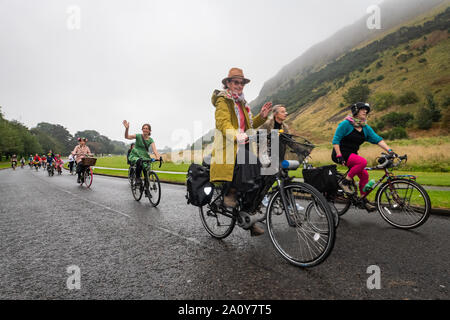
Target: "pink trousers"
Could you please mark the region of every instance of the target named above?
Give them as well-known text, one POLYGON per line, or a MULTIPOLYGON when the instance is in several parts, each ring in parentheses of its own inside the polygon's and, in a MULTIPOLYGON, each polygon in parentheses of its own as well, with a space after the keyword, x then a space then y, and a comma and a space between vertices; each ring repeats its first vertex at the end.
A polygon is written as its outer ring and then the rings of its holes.
POLYGON ((369 174, 365 168, 367 164, 367 160, 364 158, 356 154, 352 153, 349 157, 347 163, 347 167, 351 169, 350 170, 347 176, 353 180, 354 176, 358 176, 360 180, 359 183, 359 188, 361 196, 363 196, 366 194, 363 191, 364 186, 368 183, 369 178, 369 174))

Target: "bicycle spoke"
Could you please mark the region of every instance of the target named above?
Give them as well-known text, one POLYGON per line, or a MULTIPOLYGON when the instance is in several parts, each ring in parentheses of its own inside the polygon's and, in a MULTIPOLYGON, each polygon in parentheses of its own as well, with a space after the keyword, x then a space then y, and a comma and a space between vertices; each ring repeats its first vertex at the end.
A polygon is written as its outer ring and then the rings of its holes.
POLYGON ((389 184, 384 185, 377 200, 382 217, 389 223, 398 228, 409 229, 417 227, 424 223, 427 219, 430 213, 431 207, 429 198, 425 190, 420 185, 413 181, 401 179, 397 179, 389 184))
MULTIPOLYGON (((277 202, 276 198, 271 200, 269 206, 268 227, 270 236, 277 250, 289 261, 294 264, 301 266, 313 266, 323 261, 331 250, 334 240, 334 221, 332 215, 331 210, 327 209, 328 204, 325 199, 317 190, 313 191, 301 187, 306 184, 295 184, 286 187, 286 196, 288 203, 288 208, 285 208, 282 215, 277 214, 274 206, 277 202), (292 220, 292 224, 287 224, 286 219, 292 220), (323 229, 319 232, 318 227, 323 229), (313 211, 314 217, 310 212, 313 211)), ((279 192, 274 197, 280 197, 279 192)))

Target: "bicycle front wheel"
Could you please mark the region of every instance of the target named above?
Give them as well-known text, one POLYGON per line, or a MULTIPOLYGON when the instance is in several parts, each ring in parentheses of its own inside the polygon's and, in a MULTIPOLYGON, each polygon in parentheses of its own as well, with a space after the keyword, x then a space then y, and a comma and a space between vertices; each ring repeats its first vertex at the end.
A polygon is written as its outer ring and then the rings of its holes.
POLYGON ((326 200, 322 194, 313 187, 304 183, 295 183, 284 187, 283 191, 286 196, 288 204, 288 209, 284 208, 280 190, 274 193, 269 202, 268 209, 267 226, 270 238, 276 249, 283 257, 292 264, 301 267, 312 267, 317 265, 324 261, 330 254, 334 245, 335 239, 335 231, 333 215, 326 200))
POLYGON ((146 188, 147 195, 149 200, 151 204, 155 207, 159 204, 161 196, 161 191, 160 182, 158 177, 156 173, 152 171, 150 171, 148 175, 148 185, 146 188))
POLYGON ((429 217, 431 210, 431 202, 429 196, 423 187, 415 181, 403 179, 395 179, 383 184, 378 191, 376 197, 376 202, 377 208, 383 219, 393 226, 402 229, 411 229, 416 228, 426 222, 429 217))
POLYGON ((88 189, 91 185, 93 180, 93 172, 91 168, 89 166, 84 172, 84 183, 88 189))
POLYGON ((223 202, 223 197, 220 188, 214 188, 213 201, 209 204, 205 206, 199 208, 199 212, 202 223, 207 232, 213 237, 217 239, 223 239, 229 236, 235 227, 236 219, 231 213, 225 212, 223 206, 221 205, 223 202))

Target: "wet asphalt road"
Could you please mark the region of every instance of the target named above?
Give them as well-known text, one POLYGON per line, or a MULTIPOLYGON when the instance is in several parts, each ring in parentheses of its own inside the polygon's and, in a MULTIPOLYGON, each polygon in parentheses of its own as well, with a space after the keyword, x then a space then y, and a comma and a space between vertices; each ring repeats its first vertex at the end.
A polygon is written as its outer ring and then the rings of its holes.
POLYGON ((45 173, 20 168, 15 171, 0 170, 0 283, 0 299, 450 299, 450 264, 450 218, 432 215, 425 225, 413 231, 397 230, 390 226, 376 213, 354 210, 344 216, 337 231, 337 239, 333 251, 327 260, 319 266, 305 270, 292 266, 283 260, 275 250, 267 234, 254 238, 238 226, 226 240, 218 241, 211 238, 203 228, 196 208, 186 205, 184 186, 163 184, 161 202, 157 209, 151 208, 146 198, 137 203, 132 197, 127 180, 123 179, 95 176, 90 190, 76 184, 76 178, 64 172, 62 176, 47 177, 45 173), (81 273, 81 289, 69 290, 66 283, 69 276, 66 269, 72 265, 79 266, 81 273), (371 274, 367 273, 367 267, 377 264, 381 271, 381 289, 368 290, 366 283, 371 274))

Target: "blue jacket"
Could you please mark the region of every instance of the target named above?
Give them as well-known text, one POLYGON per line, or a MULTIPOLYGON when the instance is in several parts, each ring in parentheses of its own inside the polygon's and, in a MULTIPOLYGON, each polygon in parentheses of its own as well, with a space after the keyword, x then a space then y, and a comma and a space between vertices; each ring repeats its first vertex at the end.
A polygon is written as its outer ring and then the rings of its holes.
MULTIPOLYGON (((344 120, 339 124, 337 128, 334 136, 332 142, 333 145, 339 145, 342 139, 353 131, 354 127, 353 126, 349 120, 344 120)), ((363 126, 363 130, 365 137, 366 141, 367 141, 373 144, 378 144, 381 140, 382 142, 383 138, 376 134, 372 128, 368 125, 363 126)))

